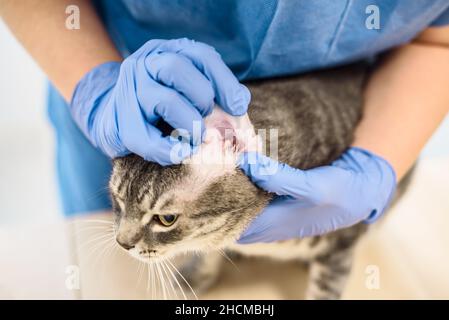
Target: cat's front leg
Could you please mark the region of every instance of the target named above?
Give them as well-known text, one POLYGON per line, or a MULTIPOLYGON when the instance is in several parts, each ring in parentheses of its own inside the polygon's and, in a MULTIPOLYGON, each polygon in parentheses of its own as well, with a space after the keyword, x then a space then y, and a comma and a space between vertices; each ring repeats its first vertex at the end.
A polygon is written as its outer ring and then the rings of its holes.
POLYGON ((310 263, 308 286, 306 292, 305 298, 309 300, 330 300, 340 299, 348 279, 350 272, 353 259, 353 252, 352 248, 335 252, 331 252, 318 257, 310 263))

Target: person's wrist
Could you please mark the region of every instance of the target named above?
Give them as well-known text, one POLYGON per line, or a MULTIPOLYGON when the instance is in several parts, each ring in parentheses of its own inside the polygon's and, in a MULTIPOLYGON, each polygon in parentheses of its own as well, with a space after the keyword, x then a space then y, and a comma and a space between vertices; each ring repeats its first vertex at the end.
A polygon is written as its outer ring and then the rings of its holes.
POLYGON ((121 62, 112 61, 103 63, 95 67, 86 74, 83 77, 78 83, 74 91, 69 107, 73 119, 83 133, 94 146, 98 147, 98 143, 92 139, 92 131, 95 127, 93 119, 95 119, 97 114, 108 98, 108 94, 114 87, 117 81, 119 75, 121 62))
POLYGON ((383 214, 391 202, 395 194, 396 187, 397 183, 397 178, 396 173, 392 165, 384 158, 367 149, 356 146, 354 146, 349 149, 353 152, 362 153, 369 156, 370 159, 375 162, 375 166, 377 173, 380 177, 382 183, 379 187, 378 194, 378 198, 380 198, 376 201, 382 204, 373 210, 368 217, 362 220, 365 223, 369 224, 374 222, 378 220, 383 214))
POLYGON ((368 154, 373 158, 382 163, 388 170, 391 174, 393 178, 395 184, 396 186, 397 180, 397 175, 395 169, 391 163, 385 158, 365 148, 357 146, 351 146, 349 149, 354 150, 368 154))
POLYGON ((91 93, 90 96, 97 96, 114 86, 117 80, 119 73, 121 63, 117 61, 109 61, 100 64, 96 66, 87 72, 78 82, 74 90, 70 101, 70 105, 76 104, 80 100, 80 96, 86 94, 91 93), (102 80, 107 80, 99 83, 100 78, 102 80), (95 83, 98 85, 92 86, 91 84, 95 83))

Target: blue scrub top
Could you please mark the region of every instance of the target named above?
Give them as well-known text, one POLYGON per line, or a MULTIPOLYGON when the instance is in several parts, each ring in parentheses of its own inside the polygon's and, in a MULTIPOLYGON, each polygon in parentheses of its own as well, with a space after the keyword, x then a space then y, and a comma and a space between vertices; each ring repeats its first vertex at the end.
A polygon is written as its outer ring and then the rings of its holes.
MULTIPOLYGON (((425 28, 432 25, 449 24, 449 0, 278 0, 180 0, 176 1, 158 0, 97 0, 95 5, 110 35, 120 52, 126 57, 151 38, 170 39, 185 37, 206 43, 216 48, 225 62, 240 80, 254 79, 294 74, 316 69, 342 64, 365 58, 369 58, 381 52, 409 41, 425 28), (378 28, 374 21, 378 12, 378 28)), ((99 151, 92 147, 72 121, 66 103, 52 87, 49 94, 49 116, 56 130, 57 142, 57 168, 64 212, 67 215, 111 208, 106 186, 111 171, 109 160, 99 151)))
POLYGON ((225 62, 241 80, 292 74, 348 62, 367 57, 411 40, 418 33, 444 15, 449 6, 449 0, 323 0, 287 0, 283 1, 267 0, 240 0, 178 1, 154 0, 150 1, 132 0, 110 1, 105 0, 97 2, 107 27, 116 44, 125 56, 135 51, 148 40, 153 38, 172 39, 186 37, 210 44, 220 52, 225 62), (380 20, 379 29, 368 29, 365 22, 370 19, 372 4, 378 7, 380 20))

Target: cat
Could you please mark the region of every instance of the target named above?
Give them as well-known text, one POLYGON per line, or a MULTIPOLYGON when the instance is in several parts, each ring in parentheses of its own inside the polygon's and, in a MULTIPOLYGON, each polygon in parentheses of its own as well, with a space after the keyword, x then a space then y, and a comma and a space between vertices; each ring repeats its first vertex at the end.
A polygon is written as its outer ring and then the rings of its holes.
MULTIPOLYGON (((236 239, 274 196, 255 186, 235 164, 223 169, 198 165, 188 162, 164 167, 156 163, 148 162, 135 155, 114 159, 110 186, 116 229, 117 242, 134 257, 149 262, 191 251, 200 251, 208 254, 193 257, 185 264, 183 273, 196 291, 206 290, 217 278, 223 258, 216 250, 222 249, 244 256, 260 256, 283 260, 301 260, 309 265, 309 277, 305 298, 310 299, 340 299, 350 270, 354 248, 358 240, 368 227, 362 223, 321 236, 275 242, 238 245, 236 239)), ((248 112, 249 118, 256 129, 278 129, 277 159, 301 170, 328 164, 339 157, 352 143, 354 130, 362 116, 363 90, 367 69, 362 63, 313 72, 297 76, 251 82, 247 83, 252 97, 248 112)), ((264 142, 269 150, 270 141, 267 136, 264 142)), ((171 128, 164 128, 168 134, 171 128)), ((231 148, 230 152, 239 152, 231 148)))

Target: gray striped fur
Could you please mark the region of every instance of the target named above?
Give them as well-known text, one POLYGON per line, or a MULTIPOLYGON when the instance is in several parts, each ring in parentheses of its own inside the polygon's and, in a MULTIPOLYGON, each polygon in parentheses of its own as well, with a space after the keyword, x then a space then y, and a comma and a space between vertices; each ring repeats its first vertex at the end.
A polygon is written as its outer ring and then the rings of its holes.
MULTIPOLYGON (((305 297, 312 299, 339 299, 349 272, 353 248, 361 234, 366 230, 366 226, 359 225, 319 237, 268 244, 238 245, 234 242, 249 223, 269 202, 271 195, 254 186, 239 169, 208 182, 195 194, 187 182, 194 173, 191 167, 184 165, 164 167, 154 163, 149 163, 135 155, 115 159, 113 174, 110 183, 119 236, 123 241, 138 242, 156 255, 155 260, 189 251, 211 252, 209 263, 204 263, 204 259, 195 258, 184 268, 186 275, 197 288, 204 288, 211 284, 219 269, 217 255, 213 253, 215 249, 225 249, 244 255, 265 256, 285 260, 295 259, 310 262, 310 283, 305 297), (174 227, 165 230, 156 229, 154 219, 149 219, 144 225, 140 221, 145 215, 175 213, 180 215, 174 227)), ((352 142, 354 129, 361 117, 362 90, 366 69, 361 64, 312 73, 295 77, 248 83, 252 96, 249 116, 256 128, 267 129, 274 128, 279 130, 279 160, 297 168, 306 169, 330 163, 340 155, 352 142)))

